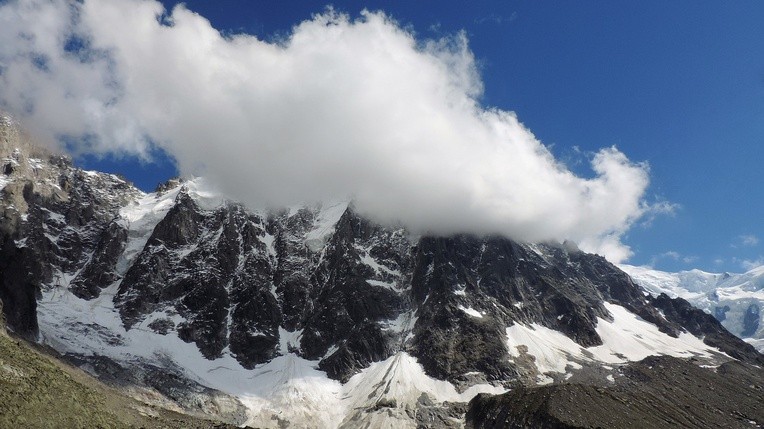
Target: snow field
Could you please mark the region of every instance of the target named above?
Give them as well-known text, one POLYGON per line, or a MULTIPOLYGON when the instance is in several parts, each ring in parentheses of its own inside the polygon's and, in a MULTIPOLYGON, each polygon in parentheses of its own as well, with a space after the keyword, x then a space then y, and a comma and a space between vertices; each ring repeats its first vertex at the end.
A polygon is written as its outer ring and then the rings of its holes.
POLYGON ((609 303, 604 304, 613 317, 613 322, 598 317, 596 330, 603 342, 603 345, 586 348, 579 345, 562 333, 537 324, 524 325, 518 323, 506 329, 507 340, 510 356, 514 359, 522 357, 521 346, 527 347, 527 353, 535 358, 534 364, 540 373, 566 373, 566 368, 580 369, 582 362, 598 362, 606 364, 618 364, 630 361, 637 361, 651 355, 668 355, 680 357, 691 357, 695 356, 710 357, 721 354, 718 350, 711 348, 690 333, 681 333, 677 339, 660 332, 656 326, 647 322, 620 306, 609 303))

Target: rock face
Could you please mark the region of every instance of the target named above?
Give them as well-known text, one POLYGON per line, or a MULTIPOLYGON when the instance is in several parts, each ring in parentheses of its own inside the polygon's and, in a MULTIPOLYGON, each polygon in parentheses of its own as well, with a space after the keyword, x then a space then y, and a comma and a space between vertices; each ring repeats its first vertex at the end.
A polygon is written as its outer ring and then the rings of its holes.
POLYGON ((203 180, 173 181, 146 195, 115 175, 82 171, 60 156, 33 155, 22 135, 4 125, 3 164, 0 233, 0 293, 9 327, 19 334, 38 339, 98 370, 97 356, 105 356, 127 368, 164 368, 167 380, 180 376, 209 387, 233 394, 249 407, 251 423, 266 426, 289 422, 308 425, 371 424, 393 415, 412 426, 427 414, 447 427, 464 406, 446 404, 470 399, 463 395, 572 376, 577 369, 619 364, 654 353, 694 355, 704 359, 761 362, 761 354, 673 300, 649 299, 630 277, 601 257, 582 252, 569 243, 526 244, 499 237, 414 237, 402 228, 381 226, 361 216, 348 203, 316 204, 281 211, 253 210, 221 197, 203 180), (628 349, 620 347, 623 334, 645 338, 628 349), (368 393, 359 379, 389 387, 368 393))
POLYGON ((694 363, 672 357, 663 356, 647 358, 620 368, 613 381, 600 386, 581 384, 562 384, 550 386, 519 388, 503 395, 493 396, 482 394, 471 400, 466 417, 467 427, 476 429, 577 428, 632 428, 637 427, 718 428, 748 428, 764 426, 764 372, 761 368, 739 362, 725 363, 715 370, 700 367, 694 363))

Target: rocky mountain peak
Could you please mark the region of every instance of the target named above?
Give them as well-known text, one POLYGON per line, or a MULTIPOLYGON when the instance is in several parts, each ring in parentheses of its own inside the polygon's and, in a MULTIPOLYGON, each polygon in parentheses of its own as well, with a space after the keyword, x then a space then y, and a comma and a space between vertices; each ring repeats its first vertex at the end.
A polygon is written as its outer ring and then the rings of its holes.
MULTIPOLYGON (((761 354, 682 301, 667 297, 649 298, 625 273, 600 256, 584 253, 571 243, 523 243, 499 236, 412 237, 405 229, 379 225, 357 213, 349 202, 310 204, 283 210, 254 210, 222 197, 202 178, 172 181, 147 195, 115 175, 84 171, 60 157, 37 158, 31 148, 3 154, 11 172, 2 176, 2 219, 0 223, 0 296, 9 327, 21 335, 40 340, 104 377, 158 391, 185 406, 199 398, 226 398, 236 404, 220 415, 231 422, 270 427, 287 423, 310 426, 374 425, 392 416, 403 425, 416 425, 422 415, 450 425, 477 392, 501 392, 509 387, 605 377, 615 368, 654 354, 691 357, 710 365, 733 359, 761 364, 761 354)), ((2 137, 19 147, 20 135, 7 130, 2 137)))

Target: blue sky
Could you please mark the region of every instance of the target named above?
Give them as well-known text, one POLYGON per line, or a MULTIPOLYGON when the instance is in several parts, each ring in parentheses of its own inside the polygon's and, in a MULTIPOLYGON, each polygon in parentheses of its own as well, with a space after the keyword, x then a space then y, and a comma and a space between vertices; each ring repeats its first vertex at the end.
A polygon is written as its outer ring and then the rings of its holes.
MULTIPOLYGON (((465 2, 331 2, 335 9, 356 18, 361 9, 382 10, 424 40, 464 31, 479 65, 484 91, 481 104, 513 112, 561 160, 580 176, 592 176, 588 161, 598 149, 615 145, 632 160, 650 163, 650 199, 667 201, 679 205, 673 216, 660 216, 632 227, 622 240, 633 249, 632 264, 649 264, 664 270, 699 268, 709 271, 740 271, 764 256, 764 231, 762 227, 764 167, 764 2, 704 2, 702 9, 697 3, 681 1, 610 2, 486 1, 465 2)), ((318 2, 232 1, 185 1, 188 8, 209 19, 214 27, 228 33, 248 33, 271 41, 288 34, 294 25, 325 9, 318 2)), ((83 166, 119 171, 147 190, 175 172, 171 163, 160 156, 155 164, 109 160, 82 160, 83 166)), ((169 9, 177 2, 164 1, 169 9)))

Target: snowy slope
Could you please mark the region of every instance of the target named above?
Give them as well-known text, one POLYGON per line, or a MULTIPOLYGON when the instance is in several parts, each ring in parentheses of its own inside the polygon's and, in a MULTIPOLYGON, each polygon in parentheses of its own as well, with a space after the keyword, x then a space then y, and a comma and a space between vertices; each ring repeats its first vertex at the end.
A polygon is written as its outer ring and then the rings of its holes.
MULTIPOLYGON (((104 356, 129 367, 151 365, 179 370, 185 377, 238 398, 248 409, 247 424, 259 427, 276 427, 287 422, 309 427, 417 427, 410 411, 431 404, 437 405, 446 402, 467 402, 479 392, 500 393, 506 390, 500 383, 490 384, 478 378, 458 389, 454 384, 428 376, 416 358, 403 349, 361 370, 344 384, 332 379, 319 368, 320 359, 310 360, 300 355, 303 330, 291 332, 280 326, 278 353, 273 359, 250 368, 243 366, 230 349, 225 348, 221 356, 209 360, 193 342, 184 341, 176 330, 160 333, 151 327, 152 322, 167 320, 179 327, 187 321, 173 306, 162 307, 144 316, 128 329, 115 306, 115 296, 120 288, 121 278, 90 300, 79 298, 69 290, 69 284, 78 273, 57 272, 54 276, 56 282, 44 288, 38 307, 41 340, 59 351, 84 356, 104 356)), ((529 370, 538 382, 550 382, 555 373, 568 375, 585 366, 616 365, 654 354, 729 359, 689 334, 683 333, 677 338, 670 337, 619 305, 604 303, 612 318, 598 318, 596 331, 605 344, 586 349, 559 332, 538 324, 516 323, 505 329, 509 361, 529 370)), ((127 241, 117 263, 117 275, 122 276, 135 263, 138 255, 150 248, 148 243, 157 226, 177 204, 182 193, 191 197, 202 213, 214 213, 226 204, 201 178, 163 192, 138 195, 120 210, 116 222, 127 230, 127 241)), ((312 210, 303 231, 295 236, 312 252, 322 255, 348 206, 345 202, 321 207, 292 209, 287 215, 285 222, 304 222, 295 217, 312 210)), ((354 245, 361 265, 371 270, 367 285, 404 294, 402 273, 373 256, 374 245, 354 245)), ((402 344, 412 339, 417 317, 412 310, 383 322, 383 330, 401 338, 402 344)), ((482 323, 492 315, 465 303, 456 306, 456 310, 475 323, 482 323)), ((269 260, 276 258, 275 239, 262 230, 262 237, 269 260)), ((198 250, 181 247, 175 250, 162 248, 183 259, 198 250)), ((210 231, 202 233, 213 241, 220 238, 221 232, 210 231)), ((462 284, 458 298, 469 298, 462 284)), ((327 352, 327 357, 338 350, 334 347, 327 352)))
MULTIPOLYGON (((260 427, 274 427, 281 421, 302 422, 305 426, 323 427, 342 420, 344 415, 341 403, 341 385, 317 369, 318 361, 309 361, 287 351, 286 334, 281 349, 283 355, 253 369, 246 369, 228 352, 213 361, 205 358, 195 344, 181 340, 175 330, 160 335, 147 326, 154 320, 169 319, 177 325, 185 319, 171 308, 148 315, 144 320, 127 330, 113 301, 121 280, 102 290, 99 296, 91 300, 80 299, 69 290, 69 283, 78 273, 58 273, 54 274, 55 283, 43 289, 42 296, 38 303, 38 316, 41 341, 61 352, 85 356, 104 356, 129 367, 150 365, 182 369, 182 375, 201 384, 235 396, 250 410, 248 423, 260 427)), ((194 179, 166 192, 143 194, 120 210, 117 223, 127 229, 127 242, 117 264, 119 274, 123 275, 135 262, 137 255, 142 252, 157 225, 175 205, 179 192, 184 191, 204 210, 213 210, 224 204, 224 200, 211 190, 203 179, 194 179)), ((329 216, 323 216, 317 232, 311 231, 310 239, 322 240, 331 226, 329 216)))
MULTIPOLYGON (((414 410, 423 393, 433 402, 467 402, 479 392, 502 393, 506 389, 488 384, 477 384, 460 393, 453 384, 427 376, 415 358, 402 351, 385 360, 375 363, 354 376, 344 385, 327 377, 326 373, 317 369, 318 361, 310 361, 289 352, 286 340, 281 347, 283 355, 253 369, 246 369, 229 354, 214 360, 207 360, 194 344, 183 342, 174 332, 161 336, 147 327, 145 322, 126 331, 112 300, 116 285, 89 302, 76 297, 63 286, 45 291, 39 303, 39 312, 42 341, 63 353, 106 356, 123 363, 137 365, 149 364, 182 368, 186 376, 202 384, 236 396, 249 410, 248 424, 258 427, 277 427, 280 421, 312 427, 360 426, 377 428, 417 427, 405 410, 414 410), (372 412, 378 404, 393 404, 372 412)), ((657 354, 685 357, 720 357, 719 352, 706 346, 698 338, 686 333, 674 338, 660 332, 657 328, 617 305, 606 304, 614 320, 599 319, 597 330, 605 344, 585 349, 557 331, 538 325, 515 324, 507 329, 507 343, 512 360, 530 355, 538 372, 537 382, 551 382, 550 373, 571 373, 585 365, 615 365, 657 354)))
POLYGON ((538 373, 538 382, 543 383, 551 382, 550 375, 565 374, 569 376, 584 365, 591 364, 611 365, 637 361, 653 355, 666 355, 680 357, 712 358, 719 357, 719 351, 704 344, 701 340, 686 332, 675 338, 659 331, 656 326, 647 322, 620 306, 608 303, 604 304, 613 317, 612 321, 599 317, 596 330, 603 341, 603 345, 585 348, 579 345, 560 332, 535 324, 528 325, 516 324, 507 329, 507 341, 512 358, 521 363, 527 355, 531 355, 538 373))
MULTIPOLYGON (((177 326, 186 320, 171 308, 151 313, 127 330, 114 303, 121 279, 102 290, 95 299, 81 299, 71 292, 69 284, 79 273, 55 272, 55 281, 43 288, 38 308, 41 341, 64 353, 80 356, 105 356, 128 367, 152 365, 182 370, 182 375, 201 384, 235 396, 248 408, 247 424, 259 427, 276 427, 288 423, 303 427, 335 427, 343 424, 353 427, 362 422, 369 427, 416 427, 408 412, 416 407, 423 393, 434 403, 445 401, 466 401, 479 392, 501 393, 506 389, 487 384, 474 386, 459 394, 451 383, 427 376, 414 357, 402 352, 376 363, 352 377, 345 385, 329 378, 325 372, 318 369, 319 361, 305 359, 297 354, 302 333, 280 328, 279 355, 266 363, 245 369, 226 348, 221 358, 207 359, 195 344, 182 340, 174 329, 160 335, 148 325, 157 320, 170 320, 177 326), (397 404, 378 413, 367 412, 384 398, 397 404), (389 417, 391 411, 398 417, 389 417)), ((134 264, 158 225, 175 205, 182 191, 189 195, 202 210, 213 211, 226 203, 201 179, 195 179, 161 193, 140 194, 119 211, 118 224, 127 230, 127 241, 117 264, 118 273, 121 277, 134 264)), ((347 202, 318 207, 302 238, 306 247, 319 253, 334 232, 336 224, 347 209, 347 202)), ((370 248, 362 248, 361 262, 388 281, 401 275, 398 271, 379 263, 370 255, 370 248)), ((385 324, 384 329, 409 339, 414 319, 409 312, 385 324)), ((264 236, 268 254, 274 257, 273 237, 264 236)), ((368 284, 391 288, 396 284, 368 279, 368 284)), ((309 208, 296 208, 286 215, 292 217, 309 208)), ((181 257, 191 252, 182 250, 181 257)))
MULTIPOLYGON (((281 347, 284 354, 253 369, 245 369, 230 354, 214 360, 207 360, 193 344, 184 342, 174 333, 159 335, 142 324, 126 331, 111 300, 116 287, 104 291, 99 298, 89 301, 81 300, 62 287, 45 291, 39 306, 42 341, 64 353, 107 356, 119 362, 136 365, 150 364, 183 368, 185 375, 202 384, 236 396, 249 410, 248 424, 258 427, 278 427, 279 421, 311 427, 361 426, 376 428, 417 427, 406 411, 414 409, 423 393, 433 402, 467 402, 479 392, 502 393, 506 389, 488 384, 475 385, 460 394, 453 384, 427 376, 415 358, 402 351, 385 360, 375 363, 354 376, 344 385, 327 377, 326 373, 317 369, 318 362, 307 360, 289 352, 286 342, 281 347), (378 404, 389 404, 372 412, 378 404)), ((720 354, 686 332, 676 339, 659 332, 655 326, 643 321, 620 306, 608 304, 607 309, 615 316, 613 321, 599 319, 597 330, 605 343, 601 346, 583 348, 559 332, 540 326, 515 324, 507 329, 507 342, 512 360, 530 354, 537 368, 539 383, 552 381, 543 374, 573 372, 585 365, 615 365, 657 354, 685 357, 712 357, 720 354)))
POLYGON ((726 329, 750 343, 764 352, 764 290, 764 267, 759 267, 742 274, 712 273, 695 270, 672 273, 655 270, 645 267, 622 265, 619 267, 629 274, 637 284, 654 296, 664 293, 672 298, 680 297, 717 318, 726 329))
MULTIPOLYGON (((287 422, 298 427, 359 427, 380 428, 417 427, 407 411, 414 409, 423 394, 436 403, 447 401, 467 402, 479 392, 502 393, 505 389, 487 384, 475 385, 460 394, 451 383, 428 377, 413 357, 403 351, 354 375, 344 386, 318 369, 318 361, 310 361, 288 351, 299 340, 299 333, 282 332, 281 356, 252 369, 246 369, 229 354, 214 360, 207 360, 195 345, 181 340, 174 331, 162 336, 146 326, 151 318, 129 330, 125 329, 113 302, 116 284, 102 292, 98 298, 87 301, 74 296, 63 283, 56 287, 45 290, 38 305, 41 341, 61 352, 85 356, 105 356, 123 364, 140 366, 148 364, 172 368, 182 368, 183 375, 204 385, 235 396, 249 409, 247 424, 256 427, 276 428, 287 422), (393 401, 393 405, 379 412, 367 411, 384 400, 393 401)), ((407 329, 408 323, 402 323, 399 329, 407 329)))

